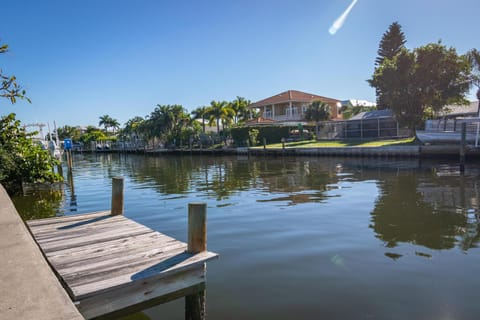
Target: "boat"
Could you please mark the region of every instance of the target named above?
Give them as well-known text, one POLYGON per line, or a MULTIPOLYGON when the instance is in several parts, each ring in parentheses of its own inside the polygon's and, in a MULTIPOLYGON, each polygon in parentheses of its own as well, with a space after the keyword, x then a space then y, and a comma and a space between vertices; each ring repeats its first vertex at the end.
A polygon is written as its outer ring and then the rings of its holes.
MULTIPOLYGON (((461 132, 457 131, 433 131, 417 130, 416 133, 418 140, 425 144, 459 144, 461 141, 461 132)), ((473 133, 467 132, 466 137, 466 143, 473 145, 478 145, 477 134, 473 133)))
POLYGON ((59 146, 52 140, 44 140, 36 138, 33 139, 33 141, 40 146, 43 150, 47 150, 50 154, 52 156, 60 160, 62 155, 62 152, 59 146))
POLYGON ((460 144, 462 137, 461 127, 462 123, 466 125, 466 137, 465 137, 467 145, 473 145, 478 148, 480 128, 480 117, 470 117, 472 118, 467 118, 455 120, 453 130, 440 130, 436 127, 427 124, 426 126, 427 130, 416 130, 416 136, 422 143, 427 144, 460 144))

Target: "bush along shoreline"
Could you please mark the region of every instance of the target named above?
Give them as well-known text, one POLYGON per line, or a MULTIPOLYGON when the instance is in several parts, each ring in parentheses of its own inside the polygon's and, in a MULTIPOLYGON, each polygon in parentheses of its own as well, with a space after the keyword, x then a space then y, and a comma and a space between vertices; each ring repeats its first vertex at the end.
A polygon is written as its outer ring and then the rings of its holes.
POLYGON ((4 116, 0 118, 0 182, 5 188, 10 195, 22 193, 22 183, 53 183, 63 181, 63 177, 55 172, 55 167, 59 165, 59 161, 50 155, 49 151, 44 149, 40 144, 36 143, 32 139, 33 134, 27 133, 14 113, 4 116))

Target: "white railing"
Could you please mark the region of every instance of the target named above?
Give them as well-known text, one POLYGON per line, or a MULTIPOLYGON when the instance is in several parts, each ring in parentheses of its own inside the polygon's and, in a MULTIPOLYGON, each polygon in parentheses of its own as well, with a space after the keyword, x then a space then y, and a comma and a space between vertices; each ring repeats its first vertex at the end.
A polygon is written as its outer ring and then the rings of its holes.
POLYGON ((303 120, 302 117, 303 116, 299 114, 295 114, 293 115, 276 115, 273 119, 277 121, 296 121, 303 120))

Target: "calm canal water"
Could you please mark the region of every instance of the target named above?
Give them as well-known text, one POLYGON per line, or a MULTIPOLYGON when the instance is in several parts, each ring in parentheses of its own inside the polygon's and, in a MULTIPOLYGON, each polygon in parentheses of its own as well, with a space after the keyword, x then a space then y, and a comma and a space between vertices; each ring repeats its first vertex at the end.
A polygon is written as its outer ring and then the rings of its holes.
MULTIPOLYGON (((208 248, 220 254, 220 259, 208 263, 207 298, 207 319, 478 319, 480 315, 480 269, 479 184, 480 164, 468 164, 465 176, 460 176, 457 166, 411 160, 391 160, 332 158, 195 157, 118 155, 114 154, 96 155, 85 154, 74 156, 73 187, 67 186, 63 195, 31 195, 14 199, 18 209, 27 218, 33 210, 40 216, 72 214, 110 209, 111 176, 125 176, 125 216, 186 242, 187 202, 202 201, 208 203, 208 248)), ((142 319, 184 319, 184 303, 182 299, 143 311, 142 319)))

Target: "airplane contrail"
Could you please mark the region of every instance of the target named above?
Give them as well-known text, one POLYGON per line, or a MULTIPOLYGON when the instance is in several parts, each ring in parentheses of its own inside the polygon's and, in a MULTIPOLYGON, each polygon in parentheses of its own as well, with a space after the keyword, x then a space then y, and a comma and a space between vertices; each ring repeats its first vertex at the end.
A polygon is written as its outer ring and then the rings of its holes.
POLYGON ((329 29, 329 33, 332 35, 334 35, 343 25, 350 12, 353 8, 357 2, 359 0, 353 0, 352 2, 342 14, 334 21, 332 25, 329 29))

